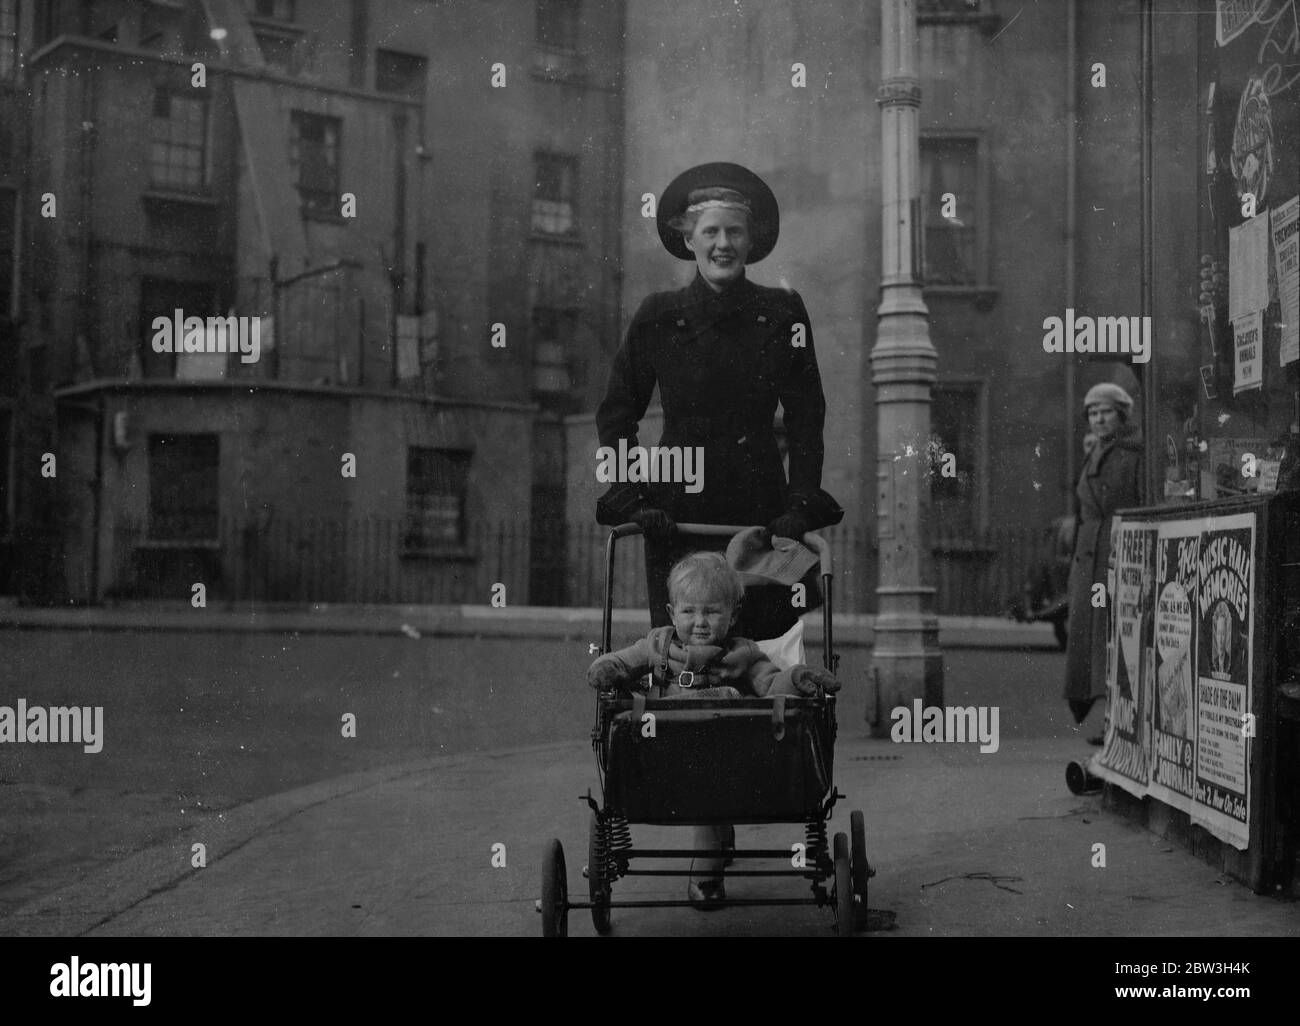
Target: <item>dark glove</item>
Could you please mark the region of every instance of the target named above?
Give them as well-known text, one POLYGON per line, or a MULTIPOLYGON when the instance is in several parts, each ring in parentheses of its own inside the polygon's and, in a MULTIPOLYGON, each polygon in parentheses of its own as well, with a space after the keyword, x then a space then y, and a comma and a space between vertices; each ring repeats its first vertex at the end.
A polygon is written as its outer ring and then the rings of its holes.
POLYGON ((787 512, 770 522, 767 527, 765 540, 769 543, 772 536, 783 537, 801 541, 804 534, 811 530, 805 517, 796 512, 787 512))
POLYGON ((796 666, 791 673, 791 680, 796 689, 803 695, 815 696, 820 690, 830 695, 841 689, 841 684, 834 675, 823 669, 806 666, 796 666))
POLYGON ((614 690, 624 683, 624 676, 618 665, 612 662, 597 659, 589 668, 587 676, 588 684, 593 688, 599 690, 614 690))
POLYGON ((644 535, 656 541, 665 542, 671 539, 676 531, 676 524, 665 511, 655 508, 644 508, 631 515, 630 520, 640 526, 644 535))
POLYGON ((598 523, 607 526, 619 526, 632 520, 635 512, 646 505, 645 497, 637 485, 625 483, 615 483, 597 500, 596 517, 598 523))

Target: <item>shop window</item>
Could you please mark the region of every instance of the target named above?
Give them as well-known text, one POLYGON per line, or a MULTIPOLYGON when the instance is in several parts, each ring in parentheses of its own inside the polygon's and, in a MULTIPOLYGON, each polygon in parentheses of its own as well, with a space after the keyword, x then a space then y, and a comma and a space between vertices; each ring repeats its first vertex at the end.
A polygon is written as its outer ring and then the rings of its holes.
POLYGON ((921 172, 921 190, 925 230, 924 252, 925 260, 924 278, 926 286, 975 287, 984 284, 986 277, 983 265, 981 231, 986 216, 981 184, 979 139, 974 136, 923 137, 920 142, 921 172))
POLYGON ((205 318, 219 314, 216 298, 216 286, 210 282, 188 282, 157 278, 144 278, 141 282, 139 330, 141 364, 145 378, 174 378, 176 370, 176 353, 155 353, 152 344, 154 333, 152 325, 156 316, 173 320, 176 309, 182 310, 182 317, 196 316, 205 318))
POLYGON ((199 193, 207 187, 207 102, 205 98, 179 94, 164 87, 155 89, 151 133, 150 170, 152 185, 157 188, 199 193))
POLYGON ((341 192, 340 181, 340 157, 341 119, 298 111, 292 113, 291 159, 304 212, 332 216, 338 213, 341 192))
POLYGON ((155 434, 149 436, 149 536, 152 541, 212 541, 218 538, 219 495, 219 437, 214 434, 155 434))
POLYGON ((461 450, 410 447, 408 451, 407 472, 407 527, 405 537, 405 549, 416 551, 463 544, 466 538, 466 508, 468 476, 473 452, 461 450))
POLYGON ((18 63, 17 36, 17 0, 0 0, 0 80, 12 79, 16 74, 18 63))
POLYGON ((931 432, 935 443, 931 455, 931 489, 934 523, 937 534, 949 537, 969 537, 983 527, 985 482, 981 467, 981 459, 986 446, 983 404, 985 387, 982 383, 940 384, 933 391, 931 411, 931 432), (956 477, 943 477, 943 453, 954 455, 956 477))
POLYGON ((568 235, 576 233, 576 199, 577 161, 574 157, 550 153, 537 153, 535 157, 535 186, 532 210, 532 228, 535 232, 551 235, 568 235))
POLYGON ((421 56, 380 49, 377 53, 376 66, 376 91, 403 96, 421 101, 425 95, 427 70, 427 60, 421 56))

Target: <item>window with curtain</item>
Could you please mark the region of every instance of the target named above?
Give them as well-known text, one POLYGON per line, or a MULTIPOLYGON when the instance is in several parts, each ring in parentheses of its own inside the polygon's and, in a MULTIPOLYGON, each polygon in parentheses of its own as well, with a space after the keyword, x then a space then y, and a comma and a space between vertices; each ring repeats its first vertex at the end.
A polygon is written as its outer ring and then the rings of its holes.
POLYGON ((408 450, 406 495, 407 499, 407 525, 404 545, 409 551, 464 544, 467 535, 465 514, 469 470, 473 455, 471 451, 411 446, 408 450))
POLYGON ((532 230, 544 234, 563 235, 574 234, 577 229, 576 215, 577 159, 571 156, 551 153, 536 153, 535 158, 535 185, 532 212, 532 230))
POLYGON ((921 191, 925 230, 925 284, 929 286, 976 286, 982 284, 984 276, 980 266, 979 233, 983 216, 979 169, 979 140, 974 137, 921 138, 920 145, 921 169, 921 191))
POLYGON ((341 118, 296 111, 292 113, 291 160, 304 210, 313 213, 332 215, 338 214, 341 194, 340 175, 341 118))

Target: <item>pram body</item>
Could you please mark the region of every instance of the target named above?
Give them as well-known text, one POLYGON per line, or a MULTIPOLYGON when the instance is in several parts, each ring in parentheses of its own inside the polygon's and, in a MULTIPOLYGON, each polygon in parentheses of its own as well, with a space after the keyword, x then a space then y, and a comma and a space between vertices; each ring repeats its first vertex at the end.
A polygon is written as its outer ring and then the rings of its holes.
MULTIPOLYGON (((569 901, 562 845, 553 838, 544 848, 541 910, 544 936, 565 936, 569 909, 590 908, 598 933, 609 932, 613 908, 688 906, 689 900, 613 901, 613 884, 629 875, 687 876, 690 869, 642 869, 637 860, 676 860, 717 855, 707 851, 637 848, 631 843, 632 824, 665 825, 803 823, 803 848, 727 850, 728 858, 737 862, 781 861, 780 868, 726 870, 727 877, 794 876, 808 882, 811 895, 805 898, 726 898, 723 905, 829 904, 835 912, 837 932, 846 936, 866 922, 868 878, 873 874, 865 855, 865 819, 859 810, 850 815, 851 840, 842 832, 827 844, 827 824, 840 793, 834 785, 835 695, 729 699, 648 696, 603 690, 598 692, 592 737, 601 783, 601 797, 583 796, 590 808, 587 867, 589 901, 569 901)), ((823 601, 823 663, 829 671, 836 669, 832 624, 832 566, 829 545, 819 536, 809 533, 802 541, 820 554, 823 601)), ((616 527, 608 538, 601 653, 610 652, 615 547, 618 540, 641 533, 635 524, 616 527)), ((678 524, 681 534, 731 535, 744 527, 678 524)))

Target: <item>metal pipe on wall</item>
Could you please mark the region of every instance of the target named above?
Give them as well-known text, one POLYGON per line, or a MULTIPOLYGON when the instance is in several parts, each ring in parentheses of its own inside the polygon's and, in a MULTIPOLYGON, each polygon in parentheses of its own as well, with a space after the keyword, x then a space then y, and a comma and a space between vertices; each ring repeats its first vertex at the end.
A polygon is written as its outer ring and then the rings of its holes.
MULTIPOLYGON (((1077 78, 1077 0, 1067 0, 1066 19, 1066 114, 1065 303, 1068 310, 1074 308, 1077 288, 1076 273, 1077 212, 1076 201, 1077 179, 1077 109, 1078 105, 1077 78)), ((1078 473, 1075 439, 1075 396, 1076 384, 1075 361, 1072 357, 1064 362, 1065 417, 1064 432, 1066 478, 1065 513, 1073 511, 1073 494, 1078 473)))
MULTIPOLYGON (((1141 106, 1141 316, 1153 317, 1154 245, 1153 147, 1152 142, 1153 120, 1154 11, 1152 0, 1141 0, 1140 14, 1141 106)), ((1149 457, 1156 450, 1153 444, 1157 436, 1155 403, 1158 360, 1150 359, 1147 363, 1135 366, 1141 393, 1143 430, 1148 457, 1145 461, 1144 503, 1156 499, 1156 460, 1149 457)))

